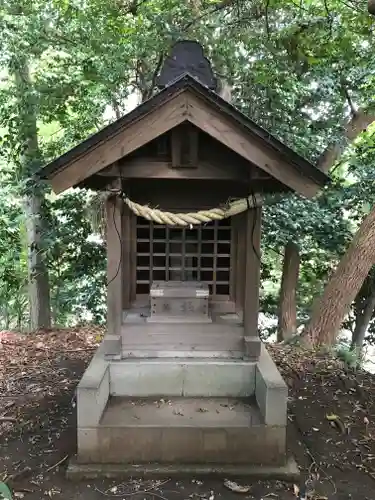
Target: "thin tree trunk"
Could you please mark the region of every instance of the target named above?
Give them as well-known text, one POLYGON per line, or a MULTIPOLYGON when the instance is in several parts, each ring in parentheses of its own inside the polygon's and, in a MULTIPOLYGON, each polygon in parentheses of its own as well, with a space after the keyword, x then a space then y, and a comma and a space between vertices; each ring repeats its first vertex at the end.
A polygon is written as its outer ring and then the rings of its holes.
POLYGON ((9 311, 7 306, 5 306, 4 314, 5 320, 5 329, 8 330, 10 326, 10 318, 9 311))
POLYGON ((30 328, 33 330, 39 328, 49 328, 51 325, 50 302, 50 292, 48 271, 44 262, 42 246, 42 234, 43 232, 41 214, 41 205, 42 201, 40 196, 31 194, 25 198, 26 229, 28 244, 28 263, 29 285, 30 323, 30 328))
POLYGON ((282 277, 280 290, 277 340, 280 342, 291 337, 295 334, 297 327, 296 300, 296 292, 298 281, 300 259, 298 246, 290 240, 286 246, 284 256, 282 277))
POLYGON ((307 341, 313 345, 334 344, 342 323, 371 268, 375 261, 375 206, 371 211, 366 217, 354 237, 347 251, 341 260, 335 272, 330 279, 326 286, 322 296, 315 301, 310 321, 305 328, 304 335, 307 341))
POLYGON ((25 58, 19 57, 13 64, 12 70, 14 71, 20 110, 19 137, 23 152, 21 157, 22 175, 25 187, 23 191, 28 253, 29 296, 30 310, 30 329, 47 328, 51 327, 50 304, 50 291, 48 270, 45 264, 43 248, 43 226, 42 207, 44 199, 44 192, 42 188, 29 181, 40 164, 40 156, 37 133, 36 108, 28 64, 25 58))
POLYGON ((122 116, 119 104, 116 98, 113 95, 112 102, 112 106, 115 112, 116 120, 119 120, 121 117, 122 116))
POLYGON ((323 172, 328 173, 334 164, 339 160, 346 148, 348 143, 353 143, 355 139, 375 121, 375 115, 369 114, 361 109, 357 111, 352 110, 352 118, 344 125, 344 138, 346 142, 342 141, 338 143, 333 143, 328 146, 319 159, 318 166, 323 172))
POLYGON ((373 287, 371 292, 369 296, 367 297, 364 309, 361 313, 357 315, 355 327, 352 338, 351 347, 352 350, 356 350, 359 355, 362 351, 365 338, 366 332, 372 318, 375 307, 375 287, 373 287))

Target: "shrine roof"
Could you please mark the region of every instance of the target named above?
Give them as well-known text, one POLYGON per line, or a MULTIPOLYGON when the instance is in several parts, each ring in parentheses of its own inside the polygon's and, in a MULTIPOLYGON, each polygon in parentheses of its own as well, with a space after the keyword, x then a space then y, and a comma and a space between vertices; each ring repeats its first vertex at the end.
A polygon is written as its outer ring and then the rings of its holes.
POLYGON ((277 139, 231 104, 189 74, 185 74, 130 112, 93 135, 47 165, 37 173, 40 178, 50 180, 55 191, 60 192, 76 185, 120 158, 121 153, 125 156, 173 127, 185 121, 189 121, 252 162, 251 148, 243 151, 238 138, 242 136, 250 142, 254 140, 260 149, 280 159, 280 173, 284 165, 288 165, 290 170, 287 175, 278 175, 277 169, 262 158, 258 160, 258 166, 277 178, 290 188, 307 196, 311 197, 329 181, 329 177, 318 168, 277 139), (236 149, 229 139, 219 135, 218 131, 212 129, 213 121, 222 117, 226 119, 227 127, 236 129, 237 136, 236 149), (296 182, 287 182, 290 176, 300 177, 311 184, 309 191, 298 189, 296 182), (103 152, 99 149, 115 137, 120 138, 111 147, 112 153, 118 145, 117 156, 103 152), (100 160, 93 165, 92 159, 85 167, 84 158, 95 150, 100 160), (170 114, 163 117, 158 112, 170 105, 170 114), (204 107, 206 114, 199 117, 199 110, 204 107), (213 113, 208 123, 207 119, 209 111, 213 113), (186 99, 182 96, 191 96, 191 100, 186 99), (146 130, 142 139, 142 130, 146 130), (154 127, 154 132, 149 132, 154 127), (136 124, 137 128, 132 129, 136 124))

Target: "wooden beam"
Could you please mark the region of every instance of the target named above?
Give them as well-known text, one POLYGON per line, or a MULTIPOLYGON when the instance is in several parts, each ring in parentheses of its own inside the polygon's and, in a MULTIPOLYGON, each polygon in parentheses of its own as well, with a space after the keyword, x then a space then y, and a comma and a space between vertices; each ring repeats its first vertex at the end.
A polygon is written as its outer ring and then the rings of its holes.
POLYGON ((302 176, 300 172, 287 162, 281 159, 278 153, 264 144, 261 140, 256 137, 252 137, 243 127, 234 120, 222 114, 218 110, 214 109, 203 100, 196 96, 188 94, 188 120, 196 126, 234 151, 287 186, 308 198, 313 198, 320 188, 314 181, 306 177, 302 176))
POLYGON ((260 246, 261 224, 261 207, 245 211, 246 225, 245 233, 246 239, 245 282, 243 311, 244 333, 245 337, 253 337, 258 335, 259 294, 260 282, 260 246))
MULTIPOLYGON (((172 164, 167 161, 156 161, 151 158, 136 158, 138 159, 127 160, 110 166, 98 173, 98 175, 108 177, 116 177, 120 176, 124 179, 143 179, 147 178, 152 179, 189 179, 210 180, 214 179, 221 180, 232 180, 248 182, 250 178, 249 174, 251 168, 247 171, 234 165, 222 165, 205 160, 200 160, 196 168, 171 168, 172 164)), ((267 180, 271 180, 270 176, 267 180)))
POLYGON ((89 152, 84 154, 66 167, 51 179, 52 189, 58 194, 75 185, 111 164, 153 140, 179 124, 186 120, 187 98, 187 94, 182 93, 175 96, 169 101, 165 103, 161 107, 151 111, 140 119, 131 123, 125 128, 121 130, 115 135, 103 142, 93 147, 89 152))
POLYGON ((124 203, 118 196, 114 195, 107 199, 106 206, 106 222, 107 226, 106 231, 107 253, 107 334, 113 337, 119 337, 121 331, 123 304, 123 267, 122 263, 123 255, 123 245, 122 245, 124 225, 122 219, 122 211, 124 203))

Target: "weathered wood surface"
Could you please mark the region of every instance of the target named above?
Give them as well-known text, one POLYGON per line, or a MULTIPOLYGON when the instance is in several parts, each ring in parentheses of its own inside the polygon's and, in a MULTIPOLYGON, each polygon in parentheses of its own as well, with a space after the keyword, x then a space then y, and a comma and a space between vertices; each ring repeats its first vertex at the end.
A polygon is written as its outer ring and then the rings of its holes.
POLYGON ((243 172, 243 170, 231 164, 218 163, 207 160, 200 160, 196 168, 172 168, 172 162, 161 160, 155 160, 155 158, 146 157, 144 158, 134 158, 111 166, 99 172, 99 175, 106 177, 116 177, 120 175, 124 179, 141 179, 145 178, 154 179, 187 179, 210 180, 214 179, 225 180, 233 180, 241 182, 248 182, 249 178, 248 172, 243 172))
POLYGON ((123 308, 128 309, 131 304, 131 297, 133 285, 131 281, 132 280, 131 265, 133 260, 131 255, 132 251, 132 229, 131 225, 132 213, 128 207, 124 204, 121 209, 122 231, 122 272, 123 294, 123 308))
POLYGON ((259 307, 260 268, 260 260, 261 256, 260 249, 261 223, 261 207, 246 211, 246 255, 245 282, 243 312, 243 317, 245 336, 253 336, 257 334, 259 307))
POLYGON ((280 157, 277 152, 263 144, 259 138, 251 137, 249 133, 242 127, 233 120, 218 111, 203 100, 191 94, 187 96, 188 104, 188 120, 199 128, 207 133, 217 140, 231 149, 250 162, 271 175, 282 183, 308 198, 312 198, 317 192, 319 188, 315 182, 306 177, 303 177, 296 167, 294 167, 280 157))
POLYGON ((51 180, 52 187, 57 194, 62 192, 68 188, 75 185, 147 143, 184 121, 186 106, 186 95, 177 94, 169 101, 164 103, 162 107, 153 110, 140 120, 132 123, 105 141, 97 145, 92 149, 74 161, 63 170, 56 174, 51 180))
POLYGON ((152 206, 157 206, 164 210, 184 210, 191 211, 216 207, 226 203, 229 198, 234 197, 245 197, 249 195, 249 189, 246 183, 230 180, 215 180, 215 179, 203 181, 199 179, 185 179, 184 181, 176 179, 145 179, 132 179, 127 187, 127 193, 130 198, 142 204, 149 204, 152 206))
POLYGON ((126 124, 113 135, 92 147, 52 176, 51 183, 55 192, 59 193, 70 187, 81 183, 105 168, 130 154, 181 124, 185 122, 189 122, 234 152, 247 161, 249 170, 255 166, 273 177, 276 181, 276 188, 280 191, 280 183, 309 198, 313 197, 320 188, 318 181, 314 181, 311 176, 303 175, 300 168, 281 156, 281 152, 271 146, 263 139, 248 131, 239 120, 216 108, 207 101, 194 93, 187 88, 180 91, 159 106, 144 114, 141 118, 126 124))
POLYGON ((236 261, 235 288, 235 305, 237 311, 242 311, 244 304, 245 282, 246 274, 245 276, 246 262, 246 213, 241 213, 232 218, 235 222, 237 237, 236 261))
POLYGON ((107 199, 106 206, 106 230, 107 252, 107 333, 110 335, 119 335, 121 329, 123 304, 124 278, 123 272, 124 268, 122 260, 123 244, 122 246, 123 230, 123 222, 122 217, 123 201, 115 195, 107 199))
POLYGON ((137 279, 136 275, 137 263, 137 232, 136 228, 137 222, 137 217, 132 212, 130 222, 130 238, 131 242, 130 255, 130 284, 131 288, 130 293, 130 303, 132 304, 136 299, 136 283, 137 279))
POLYGON ((233 216, 230 220, 231 228, 231 234, 230 257, 230 271, 229 292, 229 296, 231 300, 235 302, 236 298, 236 284, 238 268, 237 267, 237 261, 238 239, 238 234, 236 220, 233 216))

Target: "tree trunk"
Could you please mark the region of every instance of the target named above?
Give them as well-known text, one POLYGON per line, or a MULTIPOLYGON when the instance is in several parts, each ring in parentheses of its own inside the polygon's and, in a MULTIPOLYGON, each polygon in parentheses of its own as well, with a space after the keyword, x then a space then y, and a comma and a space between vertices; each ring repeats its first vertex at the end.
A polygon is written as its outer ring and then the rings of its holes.
POLYGON ((40 196, 31 194, 25 198, 26 231, 28 244, 28 263, 29 285, 30 323, 30 328, 33 330, 39 328, 49 328, 51 325, 50 302, 50 292, 48 271, 44 262, 42 246, 42 230, 41 205, 42 201, 40 196))
POLYGON ((366 332, 370 323, 375 307, 375 287, 373 286, 369 296, 366 299, 365 305, 362 311, 358 311, 357 314, 355 327, 352 338, 351 347, 352 350, 356 350, 358 354, 361 354, 365 338, 366 332))
POLYGON ((290 240, 285 248, 282 277, 280 290, 277 341, 280 342, 291 337, 296 333, 297 325, 296 302, 296 292, 298 281, 300 259, 298 246, 290 240))
POLYGON ((12 64, 11 69, 14 73, 20 110, 19 123, 19 135, 18 140, 21 146, 22 153, 20 160, 22 178, 24 185, 23 192, 26 226, 28 257, 29 296, 30 312, 30 329, 47 328, 51 327, 50 304, 50 291, 48 270, 44 261, 43 242, 43 225, 42 207, 44 199, 44 191, 41 186, 36 185, 34 180, 31 181, 33 175, 40 165, 40 153, 38 145, 35 96, 30 77, 28 64, 25 58, 20 57, 12 64))
POLYGON ((375 206, 371 211, 366 217, 354 237, 347 251, 341 260, 335 272, 330 279, 326 286, 322 296, 315 301, 311 318, 305 329, 304 335, 311 345, 334 344, 343 320, 349 311, 351 304, 355 298, 375 261, 375 206))
POLYGON ((327 173, 340 158, 347 147, 347 143, 352 144, 358 136, 368 128, 375 120, 375 115, 367 113, 367 112, 361 109, 357 111, 353 111, 351 119, 344 125, 344 137, 345 141, 341 141, 341 143, 333 143, 328 146, 319 159, 318 166, 323 172, 327 173))

